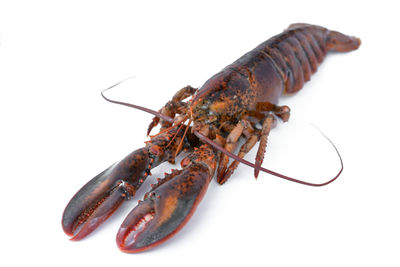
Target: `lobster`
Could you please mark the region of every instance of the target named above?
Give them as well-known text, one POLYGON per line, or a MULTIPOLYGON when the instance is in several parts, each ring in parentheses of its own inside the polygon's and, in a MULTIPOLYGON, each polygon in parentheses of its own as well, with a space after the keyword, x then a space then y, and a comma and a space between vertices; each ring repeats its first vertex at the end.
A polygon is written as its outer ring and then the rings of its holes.
POLYGON ((298 23, 290 25, 284 32, 264 42, 206 81, 204 85, 198 89, 188 86, 181 89, 158 111, 135 105, 110 99, 101 94, 108 101, 142 110, 155 115, 148 128, 147 136, 155 126, 160 125, 160 132, 150 137, 145 146, 133 152, 92 179, 77 192, 66 207, 62 219, 63 231, 74 240, 80 240, 89 234, 110 217, 123 202, 133 197, 138 189, 151 173, 151 169, 166 161, 173 163, 178 154, 185 150, 188 154, 181 162, 182 170, 173 170, 158 181, 123 221, 116 238, 119 248, 125 252, 140 252, 156 246, 173 236, 190 218, 206 192, 207 188, 215 173, 219 184, 225 183, 234 172, 240 162, 254 168, 254 174, 257 179, 260 170, 291 181, 313 186, 320 186, 328 184, 335 180, 343 170, 343 163, 337 150, 342 166, 338 174, 327 182, 319 184, 298 180, 261 167, 266 149, 269 133, 276 125, 278 119, 284 122, 290 118, 290 108, 286 106, 278 106, 278 100, 282 94, 293 94, 299 91, 321 63, 328 51, 345 52, 355 50, 361 45, 360 39, 318 26, 298 23), (254 164, 243 158, 259 141, 259 145, 254 164), (239 148, 239 142, 244 139, 244 143, 239 148), (230 158, 234 159, 229 165, 230 158))

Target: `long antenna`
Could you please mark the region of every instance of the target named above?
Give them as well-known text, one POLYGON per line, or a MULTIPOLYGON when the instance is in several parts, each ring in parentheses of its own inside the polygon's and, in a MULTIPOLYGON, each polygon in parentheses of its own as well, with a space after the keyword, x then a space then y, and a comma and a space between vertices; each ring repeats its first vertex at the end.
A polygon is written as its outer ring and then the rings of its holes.
POLYGON ((331 179, 326 182, 322 183, 312 183, 300 180, 284 175, 256 165, 228 151, 221 146, 202 134, 198 131, 194 131, 194 134, 202 141, 212 146, 223 153, 232 158, 238 161, 255 169, 265 172, 283 179, 298 183, 305 185, 317 187, 328 185, 339 177, 343 170, 343 162, 338 150, 331 140, 326 136, 317 128, 326 139, 331 143, 339 157, 341 165, 341 169, 334 178, 331 179))
POLYGON ((175 120, 156 111, 140 106, 128 103, 114 100, 107 98, 104 94, 104 92, 113 88, 127 80, 132 78, 133 77, 129 77, 105 89, 101 92, 102 97, 107 101, 113 103, 126 106, 140 110, 151 114, 164 120, 172 123, 175 120))

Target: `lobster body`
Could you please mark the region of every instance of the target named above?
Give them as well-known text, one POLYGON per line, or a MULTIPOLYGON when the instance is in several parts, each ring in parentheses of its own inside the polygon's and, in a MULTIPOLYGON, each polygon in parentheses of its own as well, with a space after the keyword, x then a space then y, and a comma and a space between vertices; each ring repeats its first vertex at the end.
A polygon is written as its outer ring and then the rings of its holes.
MULTIPOLYGON (((62 222, 63 230, 75 240, 79 240, 89 234, 108 218, 120 206, 123 201, 132 197, 150 173, 150 169, 165 161, 174 162, 176 156, 184 149, 190 154, 181 161, 182 170, 174 170, 158 181, 126 218, 117 235, 117 244, 123 252, 139 252, 156 246, 171 237, 189 220, 206 191, 213 176, 217 172, 217 180, 221 185, 230 177, 240 162, 247 164, 243 157, 259 142, 259 146, 254 167, 257 176, 264 158, 269 132, 276 124, 277 117, 285 121, 289 120, 290 110, 287 106, 278 106, 279 98, 284 94, 291 94, 299 91, 315 72, 328 51, 349 51, 357 49, 361 40, 318 26, 303 24, 293 24, 284 32, 271 38, 237 60, 212 77, 199 89, 188 86, 178 91, 174 96, 159 112, 151 111, 155 116, 149 127, 148 132, 161 121, 161 131, 148 141, 145 147, 135 151, 94 178, 74 195, 64 212, 62 222), (232 154, 237 148, 240 137, 245 140, 237 155, 232 154), (228 167, 229 157, 235 159, 228 167), (182 101, 192 95, 189 101, 182 101)), ((307 183, 269 171, 270 173, 285 179, 315 186, 316 184, 307 183)), ((150 110, 122 102, 110 100, 103 96, 108 101, 133 107, 149 112, 150 110)), ((317 186, 325 185, 336 179, 340 172, 333 180, 317 186)))

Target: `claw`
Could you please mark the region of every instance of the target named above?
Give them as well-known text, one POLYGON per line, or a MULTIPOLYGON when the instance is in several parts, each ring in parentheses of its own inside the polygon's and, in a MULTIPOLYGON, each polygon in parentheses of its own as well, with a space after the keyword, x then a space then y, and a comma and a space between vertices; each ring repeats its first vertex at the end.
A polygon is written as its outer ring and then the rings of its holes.
POLYGON ((72 240, 79 240, 86 236, 94 230, 107 219, 111 216, 114 211, 121 205, 124 200, 133 196, 146 177, 149 171, 147 168, 151 159, 147 148, 142 148, 130 154, 126 158, 110 167, 95 177, 79 190, 71 200, 65 209, 62 220, 62 225, 65 233, 70 236, 72 240))
POLYGON ((112 215, 117 208, 127 199, 133 197, 138 189, 150 173, 150 169, 155 167, 166 160, 171 160, 175 154, 177 145, 174 140, 167 150, 167 146, 171 141, 171 137, 175 135, 179 129, 173 128, 167 132, 151 140, 147 146, 133 152, 119 162, 113 165, 92 179, 76 193, 67 206, 64 211, 62 219, 62 226, 64 231, 67 235, 71 236, 71 240, 80 240, 89 234, 99 226, 112 215))
POLYGON ((175 170, 158 183, 150 192, 146 194, 144 200, 133 209, 122 224, 116 238, 118 246, 122 251, 131 253, 143 251, 149 249, 162 243, 171 237, 184 226, 193 214, 197 206, 203 197, 215 170, 217 159, 214 151, 207 145, 203 145, 200 149, 195 152, 190 156, 189 160, 183 161, 184 167, 182 170, 175 170))

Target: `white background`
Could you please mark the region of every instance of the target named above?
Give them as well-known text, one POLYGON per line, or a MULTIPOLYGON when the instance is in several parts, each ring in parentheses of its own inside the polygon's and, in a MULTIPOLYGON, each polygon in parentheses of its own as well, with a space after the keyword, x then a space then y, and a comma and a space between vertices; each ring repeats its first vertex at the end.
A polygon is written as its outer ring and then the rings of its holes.
MULTIPOLYGON (((1 175, 0 266, 19 266, 50 263, 59 266, 201 266, 206 264, 276 266, 399 266, 400 230, 399 208, 400 198, 398 107, 399 95, 399 60, 398 9, 393 1, 248 1, 201 1, 197 3, 168 1, 0 1, 0 61, 1 175), (334 176, 339 168, 338 158, 330 145, 310 124, 315 124, 334 141, 341 153, 345 166, 342 176, 331 185, 321 188, 314 188, 292 183, 264 174, 255 181, 252 169, 241 166, 228 183, 221 187, 213 180, 205 197, 192 219, 175 237, 153 250, 135 255, 121 253, 115 245, 115 236, 120 223, 142 195, 129 202, 106 223, 85 240, 71 243, 61 229, 61 216, 65 206, 76 191, 87 181, 117 160, 139 147, 147 140, 145 132, 151 116, 142 112, 107 103, 99 95, 101 90, 131 75, 137 76, 107 95, 158 110, 179 88, 188 85, 199 87, 212 75, 257 45, 295 22, 309 22, 360 37, 363 42, 359 50, 351 53, 330 55, 302 91, 293 96, 284 98, 281 103, 291 106, 292 116, 288 123, 278 125, 271 135, 264 167, 306 180, 322 182, 334 176)), ((154 171, 154 179, 172 167, 167 165, 154 171)), ((254 160, 254 150, 246 159, 254 160)))

